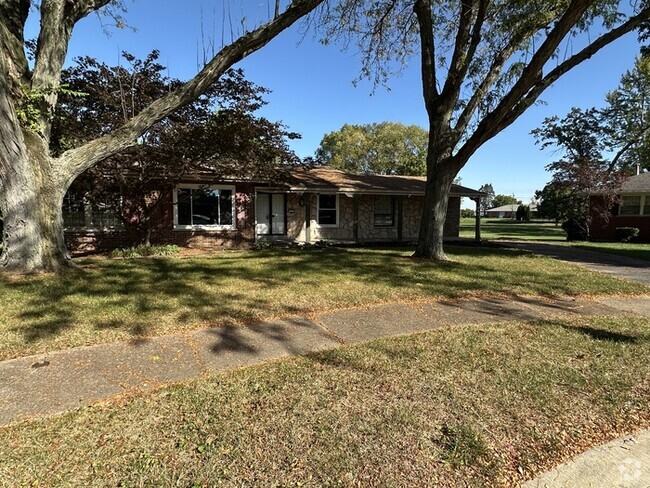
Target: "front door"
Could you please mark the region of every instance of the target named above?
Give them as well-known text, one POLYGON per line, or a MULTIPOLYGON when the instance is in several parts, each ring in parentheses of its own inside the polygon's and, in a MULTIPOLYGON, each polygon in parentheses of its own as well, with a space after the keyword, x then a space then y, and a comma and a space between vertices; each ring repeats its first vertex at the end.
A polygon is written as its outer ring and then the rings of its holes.
POLYGON ((281 193, 257 193, 256 216, 257 223, 256 230, 258 235, 284 235, 286 226, 285 209, 286 195, 281 193))

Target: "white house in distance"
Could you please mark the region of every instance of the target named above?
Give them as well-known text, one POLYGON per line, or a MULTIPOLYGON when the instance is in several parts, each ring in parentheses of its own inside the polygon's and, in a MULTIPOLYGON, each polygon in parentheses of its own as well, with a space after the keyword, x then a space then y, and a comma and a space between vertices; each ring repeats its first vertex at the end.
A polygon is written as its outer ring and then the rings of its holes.
MULTIPOLYGON (((486 216, 489 218, 516 218, 516 214, 519 204, 510 204, 501 206, 486 210, 486 216)), ((531 213, 535 213, 538 207, 534 204, 529 205, 531 213)))

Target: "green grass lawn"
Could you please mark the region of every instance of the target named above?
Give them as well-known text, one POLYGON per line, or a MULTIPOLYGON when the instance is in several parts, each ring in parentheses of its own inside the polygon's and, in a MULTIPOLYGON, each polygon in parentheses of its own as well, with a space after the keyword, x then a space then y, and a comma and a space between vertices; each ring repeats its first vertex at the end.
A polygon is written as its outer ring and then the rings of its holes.
MULTIPOLYGON (((566 241, 564 232, 560 226, 548 221, 541 221, 521 222, 510 219, 487 219, 483 218, 481 221, 481 238, 491 240, 527 240, 550 241, 566 241)), ((460 237, 474 238, 475 234, 475 220, 472 218, 462 218, 460 225, 460 237)))
POLYGON ((518 295, 638 294, 647 291, 639 286, 544 257, 531 256, 523 252, 491 248, 451 247, 447 250, 453 262, 440 263, 411 259, 411 249, 371 249, 367 248, 223 252, 210 257, 137 259, 131 260, 100 259, 80 261, 85 271, 58 276, 42 276, 0 281, 0 359, 76 346, 132 339, 141 336, 161 335, 194 328, 267 319, 274 317, 382 302, 408 301, 439 297, 518 295))
MULTIPOLYGON (((650 244, 645 243, 597 242, 567 242, 562 228, 551 222, 542 221, 520 222, 509 219, 482 219, 481 230, 483 239, 492 240, 526 240, 547 241, 551 244, 568 245, 593 251, 624 256, 642 260, 650 261, 650 244)), ((466 218, 461 220, 460 229, 460 237, 473 238, 475 221, 466 218)))
POLYGON ((458 326, 410 336, 381 340, 274 362, 159 390, 139 397, 117 400, 45 420, 27 422, 0 429, 0 486, 300 486, 512 486, 590 446, 650 425, 650 335, 646 320, 626 318, 591 318, 477 326, 458 326))
POLYGON ((579 243, 571 243, 572 246, 598 252, 618 255, 646 261, 650 261, 650 243, 632 243, 610 242, 583 242, 579 243))

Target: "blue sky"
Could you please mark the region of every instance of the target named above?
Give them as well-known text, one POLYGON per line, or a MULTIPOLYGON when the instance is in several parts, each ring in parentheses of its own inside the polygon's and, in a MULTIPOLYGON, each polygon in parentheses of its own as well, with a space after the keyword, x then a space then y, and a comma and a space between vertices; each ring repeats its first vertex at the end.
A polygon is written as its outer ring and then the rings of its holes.
MULTIPOLYGON (((342 52, 337 45, 323 46, 309 34, 304 40, 299 26, 295 26, 240 63, 249 79, 272 90, 267 97, 269 103, 261 112, 272 120, 281 120, 292 129, 304 137, 291 145, 300 156, 312 156, 324 134, 337 129, 346 123, 365 123, 391 121, 426 126, 426 116, 422 100, 418 61, 415 57, 403 73, 390 81, 390 90, 380 87, 373 92, 372 84, 363 82, 354 87, 352 82, 359 74, 360 62, 353 52, 342 52)), ((582 107, 601 106, 606 93, 616 87, 622 74, 631 68, 639 47, 634 33, 616 42, 562 78, 541 97, 545 103, 532 107, 518 121, 480 149, 460 173, 463 185, 476 188, 485 183, 492 183, 496 192, 515 196, 525 202, 550 179, 544 168, 555 157, 551 151, 540 151, 529 132, 550 115, 565 115, 572 106, 582 107)), ((79 23, 73 34, 68 59, 83 55, 91 55, 110 64, 117 64, 122 49, 142 57, 153 49, 161 50, 161 62, 167 65, 171 76, 185 80, 196 73, 202 17, 205 32, 212 34, 215 14, 219 16, 224 5, 231 7, 233 17, 241 17, 240 2, 236 0, 217 2, 205 0, 138 0, 134 2, 127 1, 126 21, 137 31, 109 29, 111 36, 103 34, 96 15, 91 16, 79 23)), ((266 17, 268 0, 256 2, 248 2, 245 14, 251 23, 266 17)), ((35 18, 28 26, 27 38, 35 36, 35 18)), ((221 41, 220 26, 216 37, 221 41)))

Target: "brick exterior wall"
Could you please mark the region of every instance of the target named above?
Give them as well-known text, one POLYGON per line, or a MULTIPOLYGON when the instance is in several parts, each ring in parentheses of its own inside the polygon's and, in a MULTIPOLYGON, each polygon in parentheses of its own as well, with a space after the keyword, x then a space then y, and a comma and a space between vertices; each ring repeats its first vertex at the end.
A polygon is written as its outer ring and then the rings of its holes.
MULTIPOLYGON (((339 194, 339 227, 320 227, 317 222, 317 194, 306 197, 305 205, 310 204, 310 241, 327 240, 345 242, 354 242, 354 209, 353 198, 343 194, 339 194)), ((374 227, 374 195, 360 195, 359 199, 358 228, 358 242, 389 242, 398 240, 397 201, 395 205, 395 225, 390 227, 374 227)), ((418 237, 424 198, 419 196, 403 197, 403 212, 402 241, 415 241, 418 237)), ((287 237, 297 242, 306 242, 306 208, 299 205, 300 197, 295 194, 288 194, 287 199, 287 237)), ((450 197, 444 231, 445 237, 458 237, 460 222, 460 205, 461 199, 457 197, 450 197)))
MULTIPOLYGON (((174 229, 173 218, 172 189, 164 190, 163 202, 155 211, 152 216, 153 226, 151 234, 151 241, 152 245, 173 244, 184 247, 205 249, 207 250, 250 246, 255 241, 254 230, 254 214, 253 195, 254 187, 250 184, 235 184, 236 230, 188 230, 174 229)), ((65 234, 66 244, 74 254, 110 251, 114 249, 132 246, 140 242, 139 236, 124 230, 67 230, 65 234)))
MULTIPOLYGON (((591 212, 590 240, 595 241, 616 241, 616 227, 634 227, 639 228, 639 235, 635 242, 650 242, 650 216, 611 215, 606 222, 600 213, 594 210, 597 202, 593 202, 599 197, 591 197, 590 214, 591 212)), ((618 213, 618 209, 615 207, 613 213, 618 213)))
MULTIPOLYGON (((151 235, 152 244, 174 244, 184 247, 210 250, 249 246, 255 242, 255 221, 254 186, 250 184, 235 184, 236 230, 175 230, 173 223, 172 189, 165 190, 164 200, 152 217, 154 224, 151 235)), ((123 230, 107 231, 66 231, 66 243, 73 253, 89 253, 133 246, 139 242, 139 237, 123 230)), ((320 227, 317 223, 317 195, 307 197, 306 205, 310 205, 311 216, 310 229, 310 241, 326 240, 345 242, 354 242, 354 207, 353 198, 343 194, 339 194, 339 227, 320 227)), ((389 242, 398 240, 397 201, 395 205, 395 225, 390 227, 374 227, 374 195, 359 196, 358 242, 389 242)), ((287 239, 298 242, 306 242, 306 208, 300 205, 301 197, 296 194, 287 194, 287 239)), ((415 241, 418 236, 423 203, 423 196, 403 197, 402 241, 415 241)), ((451 238, 459 236, 460 212, 460 197, 450 197, 444 235, 451 238)))

